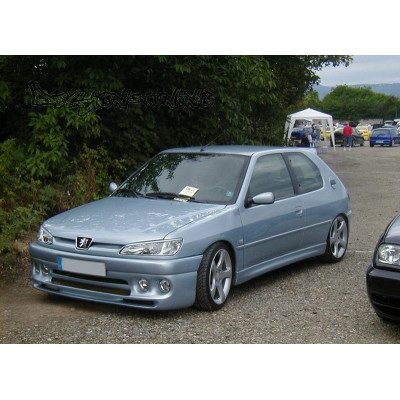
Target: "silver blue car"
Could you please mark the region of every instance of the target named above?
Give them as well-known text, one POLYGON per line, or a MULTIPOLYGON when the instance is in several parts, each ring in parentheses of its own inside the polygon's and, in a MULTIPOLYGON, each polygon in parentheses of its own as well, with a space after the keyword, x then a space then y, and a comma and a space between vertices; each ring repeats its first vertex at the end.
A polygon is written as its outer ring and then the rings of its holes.
POLYGON ((108 197, 59 214, 45 221, 39 230, 37 240, 30 245, 34 288, 50 293, 80 299, 128 306, 145 309, 175 309, 193 306, 206 310, 216 310, 224 306, 233 287, 267 272, 317 255, 327 262, 337 262, 343 259, 347 247, 351 214, 348 192, 338 177, 312 149, 247 146, 213 146, 202 148, 181 148, 164 151, 149 161, 119 186, 111 184, 112 194, 108 197))

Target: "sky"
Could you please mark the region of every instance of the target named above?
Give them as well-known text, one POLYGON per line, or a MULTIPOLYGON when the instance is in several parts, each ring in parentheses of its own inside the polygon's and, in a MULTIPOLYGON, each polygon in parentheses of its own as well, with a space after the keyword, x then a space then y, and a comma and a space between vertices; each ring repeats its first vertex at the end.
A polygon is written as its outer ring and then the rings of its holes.
POLYGON ((342 66, 338 67, 327 67, 317 73, 321 78, 320 85, 327 86, 335 86, 343 84, 351 85, 360 84, 400 83, 400 55, 355 55, 353 58, 353 62, 347 67, 342 66))

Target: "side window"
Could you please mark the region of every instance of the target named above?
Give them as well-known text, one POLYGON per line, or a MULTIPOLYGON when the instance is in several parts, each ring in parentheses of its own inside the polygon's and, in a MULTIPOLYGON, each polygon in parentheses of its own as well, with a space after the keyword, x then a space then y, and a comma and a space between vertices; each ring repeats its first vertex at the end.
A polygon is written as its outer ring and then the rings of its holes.
POLYGON ((273 192, 275 196, 275 200, 278 200, 294 196, 294 190, 287 166, 281 154, 271 154, 259 158, 256 163, 251 180, 249 188, 250 196, 253 197, 258 194, 266 192, 273 192))
POLYGON ((297 179, 298 183, 298 193, 300 194, 305 193, 319 189, 323 187, 323 181, 318 167, 305 155, 301 153, 288 153, 287 156, 293 171, 297 179))

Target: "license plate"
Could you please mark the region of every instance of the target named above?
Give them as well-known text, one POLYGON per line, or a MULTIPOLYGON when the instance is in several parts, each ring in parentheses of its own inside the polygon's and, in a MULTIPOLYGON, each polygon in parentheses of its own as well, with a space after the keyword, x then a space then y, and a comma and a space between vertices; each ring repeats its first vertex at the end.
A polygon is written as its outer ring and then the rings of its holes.
POLYGON ((98 276, 106 276, 106 271, 105 264, 100 262, 85 261, 66 258, 58 257, 58 270, 76 273, 83 274, 98 276))
POLYGON ((378 140, 374 143, 381 144, 385 143, 384 142, 383 140, 378 140))

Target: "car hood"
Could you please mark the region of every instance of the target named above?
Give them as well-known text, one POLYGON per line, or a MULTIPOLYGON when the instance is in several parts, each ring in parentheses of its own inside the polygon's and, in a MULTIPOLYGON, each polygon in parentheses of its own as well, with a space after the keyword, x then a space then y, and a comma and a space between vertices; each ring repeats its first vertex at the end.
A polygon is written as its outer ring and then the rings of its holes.
POLYGON ((400 215, 399 215, 393 219, 389 225, 386 231, 384 241, 388 243, 400 244, 400 215))
POLYGON ((171 200, 134 198, 109 197, 70 210, 51 218, 44 223, 44 227, 55 237, 75 240, 77 236, 88 237, 99 243, 125 244, 137 241, 159 240, 179 228, 219 212, 227 206, 223 205, 207 204, 171 200))

